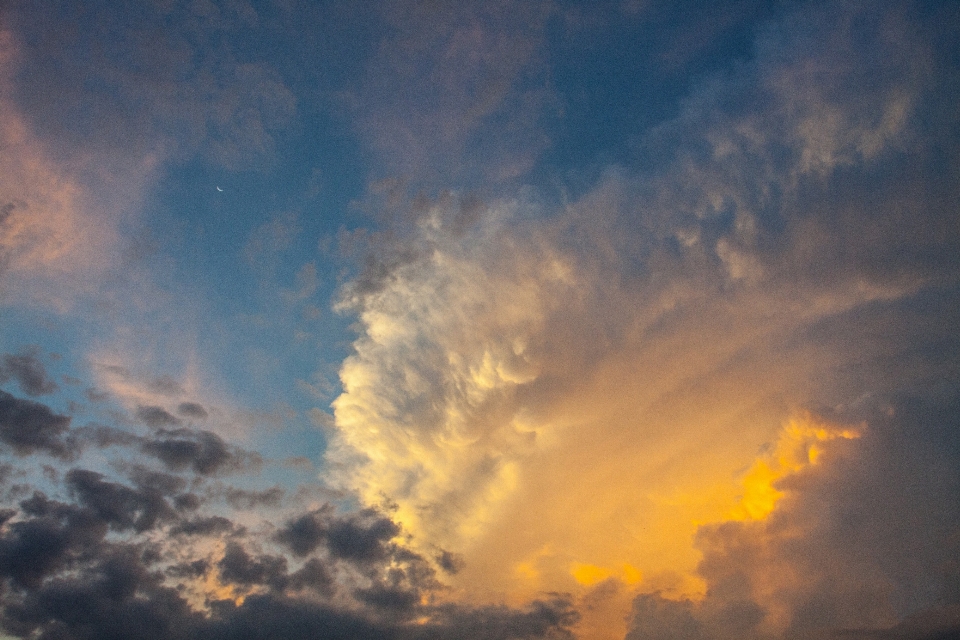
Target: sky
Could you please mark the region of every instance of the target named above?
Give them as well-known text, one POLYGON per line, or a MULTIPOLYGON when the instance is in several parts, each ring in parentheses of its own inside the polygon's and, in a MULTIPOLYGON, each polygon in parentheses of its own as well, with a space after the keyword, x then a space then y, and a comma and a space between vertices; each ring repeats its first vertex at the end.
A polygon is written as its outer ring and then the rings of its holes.
POLYGON ((960 6, 956 2, 758 1, 390 0, 144 0, 17 0, 0 6, 0 637, 40 639, 753 640, 946 640, 960 635, 960 6))

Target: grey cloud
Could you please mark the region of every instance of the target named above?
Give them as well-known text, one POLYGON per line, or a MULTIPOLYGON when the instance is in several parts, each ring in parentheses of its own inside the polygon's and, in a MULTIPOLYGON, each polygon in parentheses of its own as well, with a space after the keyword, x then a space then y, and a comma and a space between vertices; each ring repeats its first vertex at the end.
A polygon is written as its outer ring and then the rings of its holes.
POLYGON ((168 375, 162 375, 149 381, 148 385, 150 389, 164 395, 171 396, 180 395, 184 393, 184 389, 175 379, 168 375))
POLYGON ((450 574, 456 574, 464 567, 464 559, 460 555, 444 550, 436 558, 437 564, 445 571, 450 574))
POLYGON ((356 562, 369 562, 381 560, 389 556, 392 549, 386 544, 400 532, 399 527, 391 520, 372 510, 365 510, 357 514, 336 515, 332 507, 328 505, 287 522, 276 535, 276 539, 287 546, 296 556, 306 556, 322 545, 326 546, 333 557, 356 562))
POLYGON ((160 459, 170 470, 178 471, 189 469, 198 474, 205 475, 243 471, 259 468, 262 461, 258 454, 247 452, 228 445, 218 436, 212 432, 183 429, 170 430, 158 429, 155 438, 144 440, 140 447, 143 452, 160 459))
POLYGON ((177 509, 181 511, 195 511, 201 506, 202 500, 196 494, 190 493, 185 493, 174 497, 174 504, 177 509))
POLYGON ((89 442, 100 448, 104 448, 114 446, 129 446, 139 442, 140 438, 124 430, 105 425, 97 424, 93 424, 75 428, 72 432, 80 442, 89 442))
POLYGON ((165 496, 171 496, 183 490, 186 485, 186 481, 181 477, 149 469, 138 465, 135 465, 129 469, 127 475, 139 489, 153 492, 165 496))
POLYGON ((572 640, 576 637, 570 629, 579 619, 579 615, 568 598, 558 594, 548 594, 550 599, 537 599, 522 609, 513 609, 503 606, 492 606, 470 609, 449 605, 440 607, 435 624, 413 637, 436 638, 456 637, 474 639, 510 638, 515 639, 551 638, 572 640))
POLYGON ((201 420, 208 417, 208 413, 202 405, 194 402, 185 402, 178 405, 177 411, 180 415, 201 420))
POLYGON ((645 594, 637 597, 633 602, 631 627, 624 640, 702 640, 708 637, 705 633, 702 625, 692 614, 694 606, 689 600, 676 601, 665 599, 656 594, 645 594))
POLYGON ((289 587, 295 590, 309 588, 319 593, 326 595, 330 595, 333 590, 333 577, 331 572, 323 562, 316 558, 310 558, 302 567, 290 575, 289 587))
POLYGON ((136 411, 136 417, 152 428, 158 428, 181 425, 181 421, 161 407, 157 406, 139 406, 136 411))
POLYGON ((68 504, 50 500, 44 494, 37 492, 30 498, 20 503, 20 508, 28 518, 8 524, 0 537, 0 575, 10 579, 15 585, 25 588, 36 588, 46 576, 64 567, 72 557, 88 549, 95 550, 107 531, 107 524, 88 511, 68 504))
POLYGON ((279 486, 275 486, 264 490, 256 491, 245 490, 234 487, 227 487, 224 492, 224 496, 227 502, 236 509, 252 509, 260 506, 275 507, 280 505, 285 494, 285 490, 279 486))
POLYGON ((65 438, 71 420, 70 417, 53 413, 46 405, 15 397, 0 390, 0 441, 11 447, 16 454, 20 456, 32 454, 39 451, 63 459, 69 459, 76 453, 65 438))
POLYGON ((217 565, 223 580, 244 586, 267 585, 275 589, 281 589, 286 585, 287 579, 286 571, 287 567, 287 560, 281 556, 272 556, 268 555, 253 557, 238 543, 231 542, 227 544, 224 556, 217 565))
POLYGON ((212 536, 215 535, 220 536, 224 534, 232 533, 235 529, 234 523, 228 519, 221 516, 210 516, 208 517, 200 517, 189 520, 184 520, 170 529, 170 535, 212 536))
POLYGON ((296 640, 305 637, 363 639, 486 640, 492 638, 530 639, 572 637, 566 629, 577 617, 564 600, 533 603, 526 611, 494 606, 476 609, 447 605, 440 607, 420 606, 415 591, 405 588, 393 569, 378 568, 388 578, 358 592, 373 608, 337 608, 312 598, 302 599, 285 594, 285 589, 308 589, 326 598, 337 589, 330 568, 314 557, 293 573, 288 573, 285 557, 251 553, 238 541, 229 541, 224 556, 217 562, 220 578, 245 590, 263 586, 270 587, 267 594, 249 594, 240 606, 230 600, 213 602, 209 614, 194 611, 176 588, 165 585, 165 578, 192 579, 206 575, 213 566, 204 558, 170 564, 162 571, 155 570, 165 554, 157 548, 106 539, 107 521, 131 521, 126 515, 102 513, 101 499, 117 491, 96 474, 77 472, 69 481, 87 496, 91 509, 53 501, 40 494, 21 504, 22 518, 0 530, 0 576, 10 581, 0 595, 3 606, 1 622, 6 632, 22 637, 107 638, 133 637, 160 640, 186 640, 190 638, 270 638, 296 640), (384 613, 415 610, 429 617, 426 623, 411 624, 384 613))
POLYGON ((655 593, 635 599, 629 639, 680 638, 743 639, 772 637, 801 638, 946 638, 958 629, 960 598, 960 569, 955 560, 960 553, 960 506, 954 497, 960 489, 960 399, 955 393, 945 398, 911 396, 890 398, 888 408, 869 412, 865 433, 846 447, 825 451, 820 463, 778 481, 777 488, 786 494, 767 520, 702 525, 697 533, 697 544, 704 556, 697 570, 707 583, 707 596, 700 602, 666 600, 655 593))
POLYGON ((72 469, 65 476, 66 483, 81 505, 90 509, 102 520, 118 531, 130 529, 140 532, 151 529, 163 521, 173 519, 176 514, 158 490, 149 487, 135 490, 120 484, 105 481, 102 474, 82 469, 72 469))
POLYGON ((52 393, 58 390, 58 386, 48 375, 44 364, 39 360, 36 349, 25 351, 19 354, 4 354, 0 361, 0 384, 12 377, 17 381, 22 391, 31 396, 38 396, 52 393))

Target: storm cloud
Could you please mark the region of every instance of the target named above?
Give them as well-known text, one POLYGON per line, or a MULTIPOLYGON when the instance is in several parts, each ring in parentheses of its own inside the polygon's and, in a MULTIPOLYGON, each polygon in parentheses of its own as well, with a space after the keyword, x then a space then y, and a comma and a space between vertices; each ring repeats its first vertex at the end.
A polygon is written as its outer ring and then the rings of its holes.
POLYGON ((619 2, 248 2, 244 0, 73 3, 28 1, 0 5, 0 442, 0 629, 18 638, 295 638, 689 640, 941 639, 960 632, 960 144, 959 8, 952 2, 872 1, 619 2))

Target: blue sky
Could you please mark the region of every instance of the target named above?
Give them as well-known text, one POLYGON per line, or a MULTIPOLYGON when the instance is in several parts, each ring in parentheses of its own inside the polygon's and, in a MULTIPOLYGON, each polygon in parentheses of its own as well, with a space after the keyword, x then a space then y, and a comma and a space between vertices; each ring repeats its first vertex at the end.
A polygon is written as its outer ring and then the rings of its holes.
POLYGON ((960 270, 957 9, 953 3, 693 2, 348 2, 160 0, 135 4, 104 2, 21 2, 0 9, 0 624, 12 637, 225 637, 701 639, 708 638, 934 638, 960 629, 958 381, 960 270))

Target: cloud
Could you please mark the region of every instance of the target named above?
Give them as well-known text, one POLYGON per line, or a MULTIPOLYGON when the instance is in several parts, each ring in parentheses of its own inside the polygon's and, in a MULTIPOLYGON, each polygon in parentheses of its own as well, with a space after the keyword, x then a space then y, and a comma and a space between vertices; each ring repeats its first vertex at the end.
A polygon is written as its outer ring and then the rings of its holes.
POLYGON ((305 514, 288 522, 276 533, 276 539, 288 547, 298 557, 307 556, 323 544, 335 558, 361 563, 381 561, 389 555, 392 549, 388 542, 400 534, 400 530, 392 520, 370 509, 346 516, 336 517, 329 505, 305 514))
POLYGON ((190 520, 185 520, 171 529, 171 535, 212 536, 223 536, 233 532, 235 528, 235 524, 228 519, 221 516, 210 516, 197 518, 190 520))
POLYGON ((142 406, 137 408, 136 416, 146 424, 153 428, 160 428, 179 425, 181 421, 159 406, 142 406))
POLYGON ((147 487, 135 490, 120 484, 105 481, 103 474, 81 469, 72 469, 66 475, 65 479, 68 488, 76 497, 79 504, 93 511, 97 518, 119 531, 130 529, 140 532, 154 528, 159 522, 174 518, 174 512, 162 494, 157 490, 147 487))
POLYGON ((171 470, 178 471, 189 469, 200 475, 211 475, 219 473, 229 473, 257 468, 263 463, 259 454, 248 452, 228 445, 216 434, 206 431, 196 431, 188 429, 158 429, 154 438, 144 440, 140 447, 141 451, 160 460, 171 470))
POLYGON ((230 505, 237 509, 254 509, 259 506, 278 506, 281 502, 285 493, 283 487, 275 486, 264 490, 258 491, 247 491, 228 486, 225 491, 225 498, 230 505))
POLYGON ((241 489, 205 478, 225 470, 249 471, 248 454, 206 431, 156 429, 144 436, 128 431, 136 426, 109 427, 94 424, 70 431, 68 416, 57 416, 42 404, 9 396, 2 400, 51 419, 60 427, 46 439, 52 442, 97 444, 98 449, 70 448, 71 460, 82 465, 64 470, 48 465, 31 469, 29 456, 60 451, 50 442, 25 444, 13 453, 28 466, 5 465, 4 503, 11 505, 0 512, 0 624, 5 632, 18 636, 105 637, 130 634, 162 640, 198 637, 239 637, 268 631, 280 639, 327 633, 337 637, 415 638, 562 637, 573 616, 564 602, 535 603, 527 610, 434 605, 435 595, 443 589, 429 563, 408 546, 399 526, 385 513, 370 509, 341 511, 328 504, 305 511, 282 508, 283 488, 241 489), (267 505, 284 524, 277 529, 263 515, 237 512, 267 505), (170 458, 169 442, 198 444, 170 458), (136 455, 157 446, 158 461, 136 455), (118 449, 116 459, 104 461, 105 447, 118 449), (12 504, 17 495, 28 497, 12 504))
POLYGON ((178 405, 177 411, 180 415, 201 420, 207 418, 209 414, 208 413, 201 404, 193 402, 183 402, 178 405))
MULTIPOLYGON (((809 459, 778 478, 767 477, 779 500, 769 516, 755 514, 700 526, 695 542, 704 554, 697 571, 707 582, 706 596, 697 602, 668 600, 655 593, 637 597, 629 639, 674 637, 669 633, 691 638, 818 638, 833 633, 848 637, 946 637, 957 630, 956 619, 938 607, 943 603, 956 603, 960 574, 954 561, 960 514, 948 500, 960 483, 957 467, 956 394, 940 401, 902 396, 888 410, 871 415, 859 439, 800 444, 785 430, 778 453, 771 452, 770 459, 790 459, 783 444, 809 459), (912 613, 912 621, 898 623, 912 613)), ((747 475, 743 500, 749 501, 751 475, 747 475)))
POLYGON ((0 362, 0 384, 12 377, 17 381, 22 391, 28 395, 35 396, 49 394, 58 390, 56 383, 48 377, 45 367, 34 351, 27 350, 19 354, 4 354, 0 362))
POLYGON ((71 420, 69 416, 56 414, 46 405, 15 397, 0 390, 0 441, 12 448, 15 454, 23 456, 40 451, 61 459, 69 459, 74 453, 71 446, 64 438, 71 420))
POLYGON ((282 589, 286 581, 287 564, 286 559, 280 556, 261 556, 253 559, 237 542, 231 542, 227 544, 225 554, 218 564, 221 580, 245 586, 267 584, 276 589, 282 589))
MULTIPOLYGON (((46 405, 0 391, 0 625, 20 637, 241 638, 245 637, 695 639, 917 638, 955 634, 960 600, 958 390, 960 283, 957 73, 954 9, 834 2, 781 5, 735 62, 689 81, 689 93, 667 120, 629 144, 629 163, 589 176, 566 175, 577 195, 515 185, 556 169, 536 164, 549 146, 560 62, 553 32, 572 11, 556 3, 401 3, 363 8, 378 46, 368 57, 349 31, 349 77, 336 92, 373 155, 365 210, 375 212, 376 229, 340 232, 342 285, 337 310, 355 320, 356 338, 340 369, 342 392, 331 407, 287 411, 321 427, 329 448, 317 466, 328 486, 291 489, 284 483, 303 471, 273 463, 251 449, 259 436, 282 458, 290 446, 251 412, 232 411, 199 381, 200 299, 164 290, 136 247, 124 258, 122 234, 153 209, 146 196, 174 161, 185 172, 268 168, 305 95, 327 92, 335 79, 294 96, 289 81, 327 74, 280 60, 310 42, 282 43, 284 22, 323 17, 296 2, 256 7, 242 0, 77 9, 67 2, 5 6, 0 51, 0 215, 0 295, 61 312, 28 331, 54 331, 58 341, 110 338, 90 361, 95 384, 82 406, 79 382, 59 390, 36 350, 0 356, 0 383, 14 382, 26 397, 60 393, 46 405), (257 40, 278 44, 258 57, 257 40)), ((330 221, 279 212, 231 240, 274 301, 299 305, 321 293, 329 265, 295 253, 302 235, 330 221), (288 258, 299 272, 287 291, 270 284, 288 258)), ((256 362, 224 353, 223 385, 242 385, 233 367, 262 368, 270 385, 286 376, 283 355, 267 341, 256 347, 256 362)), ((757 7, 748 2, 691 25, 708 39, 757 7)), ((331 394, 304 373, 302 342, 286 377, 322 400, 331 394)), ((705 44, 680 42, 665 58, 681 66, 705 44)), ((269 210, 287 211, 280 187, 271 190, 269 210)), ((211 318, 219 337, 231 324, 211 318)), ((638 12, 637 20, 674 11, 638 12)))
MULTIPOLYGON (((375 258, 343 289, 340 310, 355 313, 360 333, 340 372, 344 393, 333 402, 335 419, 325 477, 374 506, 388 506, 425 556, 432 545, 463 555, 465 566, 450 582, 478 601, 529 596, 543 589, 596 595, 598 580, 613 578, 616 593, 658 592, 674 604, 638 603, 709 636, 724 614, 742 634, 779 616, 797 617, 777 632, 808 633, 801 623, 803 606, 834 630, 848 624, 888 624, 936 599, 913 582, 913 605, 894 611, 882 596, 884 576, 865 572, 862 596, 882 603, 873 608, 857 603, 838 574, 812 579, 862 618, 793 599, 774 615, 763 601, 730 598, 707 624, 696 607, 717 579, 702 566, 709 522, 721 521, 738 505, 739 477, 804 409, 883 406, 901 393, 948 389, 955 376, 934 353, 954 353, 952 330, 958 277, 957 184, 948 169, 957 149, 944 141, 959 120, 956 106, 945 102, 934 78, 957 80, 938 21, 900 6, 880 12, 863 5, 826 5, 787 11, 761 31, 753 59, 697 85, 676 118, 651 131, 642 144, 649 171, 610 168, 594 188, 549 218, 536 197, 484 201, 468 218, 455 195, 417 203, 395 230, 374 240, 375 258)), ((579 628, 589 637, 612 637, 618 630, 584 610, 579 628)), ((724 533, 773 526, 771 522, 727 524, 724 533)), ((851 456, 869 467, 874 452, 864 449, 851 456)), ((943 539, 948 531, 931 527, 920 539, 943 539)), ((730 557, 750 556, 731 537, 730 557)), ((945 495, 951 481, 940 479, 935 494, 945 495)), ((654 635, 668 623, 631 632, 654 635)))

